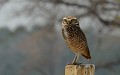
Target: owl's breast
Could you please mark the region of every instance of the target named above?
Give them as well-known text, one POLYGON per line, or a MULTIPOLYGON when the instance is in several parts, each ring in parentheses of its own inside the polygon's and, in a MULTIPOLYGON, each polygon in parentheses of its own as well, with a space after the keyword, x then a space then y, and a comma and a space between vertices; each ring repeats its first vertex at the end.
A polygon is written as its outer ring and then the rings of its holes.
POLYGON ((86 43, 83 39, 84 36, 81 34, 80 29, 75 28, 77 29, 68 29, 64 28, 64 33, 63 31, 65 39, 67 44, 68 44, 69 48, 72 49, 73 52, 78 52, 76 53, 80 52, 79 53, 83 50, 84 50, 85 47, 86 49, 85 45, 86 47, 86 43))

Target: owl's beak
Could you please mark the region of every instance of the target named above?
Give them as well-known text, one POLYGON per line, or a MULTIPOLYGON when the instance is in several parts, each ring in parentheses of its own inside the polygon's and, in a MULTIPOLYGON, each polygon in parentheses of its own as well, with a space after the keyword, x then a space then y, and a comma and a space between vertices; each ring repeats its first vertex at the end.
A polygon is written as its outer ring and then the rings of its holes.
POLYGON ((71 20, 68 20, 68 24, 71 24, 71 20))
POLYGON ((71 19, 68 19, 68 24, 71 24, 71 19))

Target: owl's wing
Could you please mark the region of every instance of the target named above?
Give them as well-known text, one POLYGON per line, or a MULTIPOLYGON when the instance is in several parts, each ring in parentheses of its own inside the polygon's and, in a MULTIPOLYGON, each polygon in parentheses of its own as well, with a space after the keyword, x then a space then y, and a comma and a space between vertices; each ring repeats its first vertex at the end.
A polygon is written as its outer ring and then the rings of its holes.
POLYGON ((62 34, 64 39, 66 40, 66 37, 64 29, 62 27, 62 34))
POLYGON ((80 29, 81 30, 77 32, 79 32, 79 36, 81 36, 82 41, 85 42, 85 43, 87 47, 87 40, 85 35, 83 31, 80 29))
POLYGON ((86 36, 85 36, 83 31, 81 29, 80 34, 81 38, 83 42, 82 46, 83 44, 83 48, 84 47, 86 48, 81 52, 82 56, 83 56, 88 59, 91 59, 91 57, 88 46, 86 36))

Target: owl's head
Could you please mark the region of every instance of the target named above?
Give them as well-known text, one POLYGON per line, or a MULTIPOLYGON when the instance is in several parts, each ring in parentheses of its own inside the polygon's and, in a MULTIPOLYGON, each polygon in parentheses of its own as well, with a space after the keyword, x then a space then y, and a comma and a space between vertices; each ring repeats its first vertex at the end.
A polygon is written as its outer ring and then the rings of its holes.
POLYGON ((72 25, 78 25, 79 27, 79 22, 76 17, 72 16, 66 16, 68 17, 64 17, 62 23, 63 26, 72 25))

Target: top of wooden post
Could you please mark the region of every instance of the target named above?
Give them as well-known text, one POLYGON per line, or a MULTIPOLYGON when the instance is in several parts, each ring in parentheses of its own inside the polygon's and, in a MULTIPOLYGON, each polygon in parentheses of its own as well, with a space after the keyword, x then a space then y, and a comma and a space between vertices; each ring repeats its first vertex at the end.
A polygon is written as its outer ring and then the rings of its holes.
POLYGON ((92 64, 81 64, 77 65, 67 65, 65 68, 65 75, 94 75, 95 71, 95 66, 92 64))

